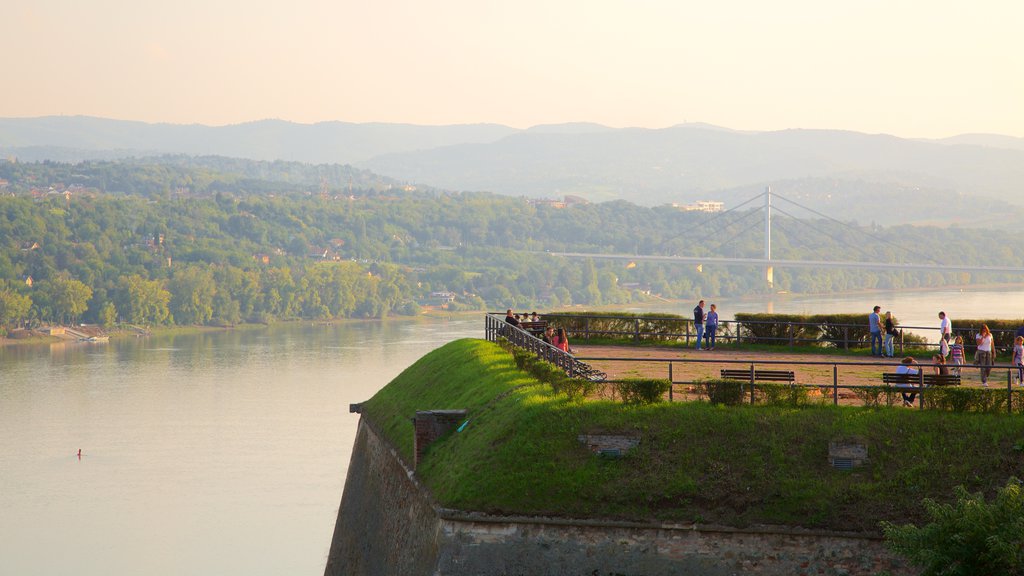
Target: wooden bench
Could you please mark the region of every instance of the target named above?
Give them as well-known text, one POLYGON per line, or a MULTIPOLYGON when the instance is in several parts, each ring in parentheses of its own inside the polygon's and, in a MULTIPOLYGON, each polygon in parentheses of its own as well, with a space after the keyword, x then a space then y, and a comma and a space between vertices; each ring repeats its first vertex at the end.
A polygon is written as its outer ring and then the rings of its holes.
MULTIPOLYGON (((791 384, 795 384, 795 375, 793 371, 777 370, 755 370, 753 374, 753 378, 755 382, 785 382, 791 384)), ((720 371, 722 379, 739 380, 749 382, 751 378, 751 373, 749 369, 723 369, 720 371)))
POLYGON ((544 333, 547 327, 547 321, 535 321, 527 322, 521 321, 519 325, 520 327, 533 335, 539 337, 544 333))
POLYGON ((918 386, 922 384, 926 387, 937 386, 957 386, 961 384, 961 376, 958 374, 936 374, 932 373, 914 374, 882 373, 883 384, 901 386, 918 386))

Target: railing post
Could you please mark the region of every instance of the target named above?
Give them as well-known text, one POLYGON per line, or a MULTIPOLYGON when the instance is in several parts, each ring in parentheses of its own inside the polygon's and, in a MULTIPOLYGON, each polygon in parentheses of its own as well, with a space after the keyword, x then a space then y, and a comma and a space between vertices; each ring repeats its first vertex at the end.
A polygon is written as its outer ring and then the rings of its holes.
POLYGON ((844 324, 843 329, 844 336, 843 337, 844 346, 844 350, 849 350, 849 327, 844 324))
POLYGON ((838 366, 834 364, 833 367, 833 397, 834 405, 838 406, 838 366))
POLYGON ((751 363, 750 368, 750 402, 752 406, 755 402, 755 393, 754 389, 755 377, 755 368, 753 363, 751 363))
POLYGON ((919 392, 918 397, 919 409, 922 410, 924 409, 924 370, 919 368, 918 370, 919 382, 919 392))
POLYGON ((669 394, 669 399, 671 403, 673 400, 673 390, 674 386, 673 369, 673 363, 670 361, 668 364, 668 375, 670 383, 669 394))
POLYGON ((634 318, 634 340, 639 342, 640 338, 640 322, 639 318, 634 318))
POLYGON ((1013 397, 1012 380, 1012 376, 1013 368, 1007 370, 1007 390, 1008 410, 1008 414, 1012 414, 1012 401, 1013 397))
POLYGON ((901 356, 904 355, 904 335, 903 330, 901 327, 899 330, 899 348, 901 356))
POLYGON ((585 338, 588 342, 590 339, 590 317, 588 316, 586 317, 585 318, 585 338))

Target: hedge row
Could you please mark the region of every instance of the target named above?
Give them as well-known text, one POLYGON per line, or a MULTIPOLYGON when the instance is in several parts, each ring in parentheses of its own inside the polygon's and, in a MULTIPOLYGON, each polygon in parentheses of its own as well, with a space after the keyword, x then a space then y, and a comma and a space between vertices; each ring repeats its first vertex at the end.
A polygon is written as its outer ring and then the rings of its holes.
POLYGON ((628 314, 612 312, 568 312, 544 315, 543 319, 556 326, 565 328, 568 332, 578 338, 588 337, 593 338, 648 340, 656 341, 677 340, 689 330, 693 334, 692 320, 682 316, 657 313, 643 314, 628 314))

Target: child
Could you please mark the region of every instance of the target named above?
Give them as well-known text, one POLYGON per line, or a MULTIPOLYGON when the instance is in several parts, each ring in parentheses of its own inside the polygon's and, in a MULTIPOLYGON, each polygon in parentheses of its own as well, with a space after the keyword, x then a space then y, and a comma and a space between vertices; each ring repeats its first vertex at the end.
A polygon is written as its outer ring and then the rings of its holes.
POLYGON ((957 335, 953 344, 950 348, 951 357, 954 365, 953 373, 960 375, 961 371, 960 367, 964 365, 965 356, 962 336, 957 335))
POLYGON ((1014 341, 1013 354, 1013 364, 1017 366, 1017 379, 1018 385, 1024 385, 1024 336, 1017 336, 1014 341))

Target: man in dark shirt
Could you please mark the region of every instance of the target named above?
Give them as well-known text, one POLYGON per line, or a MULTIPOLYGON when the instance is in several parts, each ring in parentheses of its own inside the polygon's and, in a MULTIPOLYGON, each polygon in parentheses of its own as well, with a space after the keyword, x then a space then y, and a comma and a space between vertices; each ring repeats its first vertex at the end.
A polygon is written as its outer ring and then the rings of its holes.
POLYGON ((693 310, 695 327, 696 327, 696 350, 702 350, 701 345, 705 324, 704 308, 705 302, 704 300, 700 300, 698 304, 693 310))
POLYGON ((518 319, 516 319, 512 311, 512 309, 508 309, 506 314, 505 321, 506 322, 513 325, 518 326, 520 323, 518 319))

